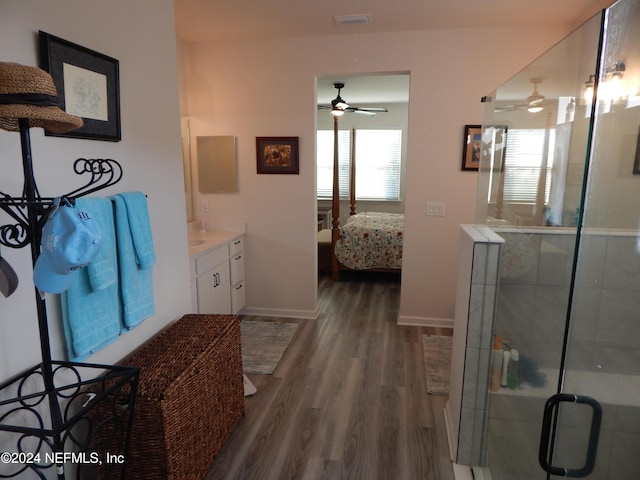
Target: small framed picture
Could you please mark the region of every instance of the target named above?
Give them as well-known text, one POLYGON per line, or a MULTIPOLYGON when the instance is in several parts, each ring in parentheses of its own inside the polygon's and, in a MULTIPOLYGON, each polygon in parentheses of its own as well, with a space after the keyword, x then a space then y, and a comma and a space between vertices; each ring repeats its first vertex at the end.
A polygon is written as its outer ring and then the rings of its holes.
POLYGON ((51 74, 57 91, 61 106, 67 113, 81 117, 84 123, 82 127, 65 134, 55 134, 45 131, 46 135, 109 141, 121 141, 119 89, 119 62, 115 59, 47 33, 39 31, 40 67, 51 74))
POLYGON ((463 144, 462 166, 462 170, 478 171, 480 162, 481 142, 481 125, 465 125, 464 131, 463 144))
POLYGON ((299 174, 299 162, 298 137, 256 137, 257 169, 257 174, 299 174))

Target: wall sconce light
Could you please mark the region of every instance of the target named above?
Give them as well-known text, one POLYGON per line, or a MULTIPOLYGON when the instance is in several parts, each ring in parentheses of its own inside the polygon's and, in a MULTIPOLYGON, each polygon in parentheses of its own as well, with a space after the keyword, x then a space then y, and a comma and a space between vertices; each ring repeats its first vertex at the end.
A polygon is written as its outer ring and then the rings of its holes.
MULTIPOLYGON (((616 102, 625 96, 624 85, 622 80, 626 67, 623 61, 618 61, 604 70, 604 74, 598 88, 598 100, 605 102, 616 102)), ((595 75, 591 74, 586 82, 582 85, 581 89, 580 104, 583 105, 589 104, 593 101, 595 92, 595 75)))
POLYGON ((626 67, 623 61, 617 61, 616 63, 605 70, 604 81, 602 96, 605 101, 611 101, 616 102, 625 96, 624 87, 622 80, 626 67))
POLYGON ((590 104, 593 100, 594 94, 595 75, 590 74, 588 80, 583 84, 581 88, 580 101, 580 105, 590 104))

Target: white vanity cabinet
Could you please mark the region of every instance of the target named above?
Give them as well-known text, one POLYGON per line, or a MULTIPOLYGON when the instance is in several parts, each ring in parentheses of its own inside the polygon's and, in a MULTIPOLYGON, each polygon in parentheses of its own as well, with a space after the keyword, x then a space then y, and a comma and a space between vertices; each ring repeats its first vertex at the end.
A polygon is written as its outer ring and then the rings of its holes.
POLYGON ((244 254, 243 247, 244 239, 242 235, 212 246, 191 258, 192 274, 192 309, 199 313, 224 314, 237 314, 245 304, 244 283, 244 254))

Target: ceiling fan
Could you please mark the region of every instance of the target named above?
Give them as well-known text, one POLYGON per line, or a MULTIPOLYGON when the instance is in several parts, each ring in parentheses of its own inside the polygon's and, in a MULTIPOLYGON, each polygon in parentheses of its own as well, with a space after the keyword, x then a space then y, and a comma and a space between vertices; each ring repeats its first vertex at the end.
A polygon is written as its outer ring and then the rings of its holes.
POLYGON ((503 112, 521 109, 526 109, 532 113, 538 113, 544 109, 545 101, 545 96, 540 94, 538 91, 538 85, 544 80, 540 77, 535 77, 530 79, 530 81, 534 86, 532 94, 527 99, 527 103, 518 105, 506 105, 498 107, 494 110, 497 112, 503 112))
POLYGON ((389 111, 384 107, 359 107, 351 106, 341 98, 340 94, 341 90, 346 85, 343 83, 334 83, 334 86, 338 91, 337 97, 331 101, 331 105, 318 105, 318 109, 330 109, 333 116, 339 116, 347 112, 362 114, 372 116, 378 113, 384 113, 389 111))

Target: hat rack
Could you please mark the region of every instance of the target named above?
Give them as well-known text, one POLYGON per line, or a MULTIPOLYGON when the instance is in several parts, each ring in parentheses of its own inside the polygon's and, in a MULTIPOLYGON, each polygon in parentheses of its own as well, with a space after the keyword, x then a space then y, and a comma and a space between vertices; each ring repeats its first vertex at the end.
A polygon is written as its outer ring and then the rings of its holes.
MULTIPOLYGON (((42 479, 50 478, 50 471, 54 470, 58 480, 69 478, 124 478, 126 462, 108 460, 115 458, 126 458, 139 373, 138 368, 52 360, 45 296, 34 286, 42 363, 0 384, 0 431, 14 436, 16 446, 11 463, 0 465, 10 471, 0 470, 0 478, 21 478, 27 471, 42 479)), ((20 118, 19 122, 24 180, 23 193, 16 197, 0 192, 0 208, 10 216, 14 223, 0 225, 0 245, 12 248, 20 248, 30 245, 33 266, 39 254, 42 229, 54 199, 40 196, 34 176, 28 119, 20 118)), ((63 196, 73 203, 77 198, 102 190, 119 182, 122 177, 122 167, 117 161, 110 159, 91 159, 79 158, 74 163, 74 173, 88 177, 85 184, 63 196)))

